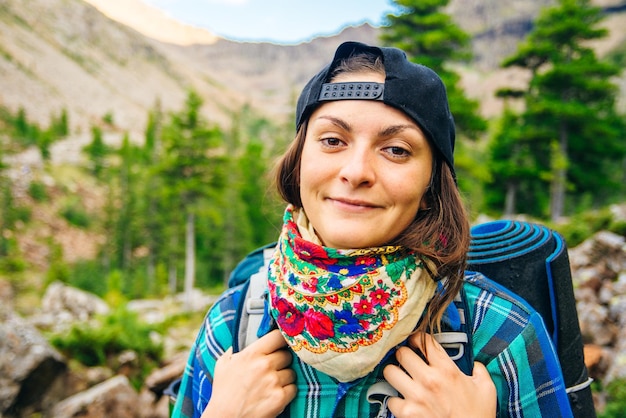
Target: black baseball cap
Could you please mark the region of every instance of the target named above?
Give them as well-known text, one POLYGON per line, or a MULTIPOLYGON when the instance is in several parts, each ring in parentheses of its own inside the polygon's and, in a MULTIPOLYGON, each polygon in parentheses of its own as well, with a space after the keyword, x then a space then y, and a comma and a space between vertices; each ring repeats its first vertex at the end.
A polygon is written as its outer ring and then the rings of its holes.
POLYGON ((343 100, 377 100, 403 111, 417 123, 454 173, 453 155, 455 139, 455 130, 454 121, 449 109, 445 86, 439 76, 429 68, 409 61, 404 51, 396 48, 371 46, 357 42, 345 42, 338 47, 332 62, 325 67, 306 84, 297 102, 296 117, 296 130, 306 121, 315 108, 326 101, 343 100), (371 54, 382 57, 386 74, 385 83, 360 82, 330 83, 332 71, 344 60, 352 55, 371 54))

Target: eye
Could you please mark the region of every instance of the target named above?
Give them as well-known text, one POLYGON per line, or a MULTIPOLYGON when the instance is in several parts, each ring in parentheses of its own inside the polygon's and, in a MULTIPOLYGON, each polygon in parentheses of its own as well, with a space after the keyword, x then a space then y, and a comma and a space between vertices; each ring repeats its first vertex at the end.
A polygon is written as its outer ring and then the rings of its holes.
POLYGON ((321 138, 320 141, 323 145, 327 147, 334 148, 338 147, 342 145, 342 141, 340 139, 333 137, 328 137, 326 138, 321 138))
POLYGON ((383 151, 394 158, 401 158, 408 157, 411 153, 406 149, 402 147, 398 146, 390 146, 383 149, 383 151))

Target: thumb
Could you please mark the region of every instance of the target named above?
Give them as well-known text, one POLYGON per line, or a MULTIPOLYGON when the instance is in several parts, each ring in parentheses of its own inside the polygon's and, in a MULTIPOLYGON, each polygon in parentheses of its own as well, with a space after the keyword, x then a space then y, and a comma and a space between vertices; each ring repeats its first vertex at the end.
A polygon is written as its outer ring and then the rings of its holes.
POLYGON ((483 399, 493 399, 495 404, 497 394, 495 385, 488 371, 484 365, 479 362, 474 362, 474 368, 472 378, 477 389, 477 393, 478 393, 486 397, 483 399))
POLYGON ((223 353, 217 360, 217 364, 218 363, 221 365, 227 363, 231 360, 233 355, 233 350, 231 346, 230 348, 223 353))

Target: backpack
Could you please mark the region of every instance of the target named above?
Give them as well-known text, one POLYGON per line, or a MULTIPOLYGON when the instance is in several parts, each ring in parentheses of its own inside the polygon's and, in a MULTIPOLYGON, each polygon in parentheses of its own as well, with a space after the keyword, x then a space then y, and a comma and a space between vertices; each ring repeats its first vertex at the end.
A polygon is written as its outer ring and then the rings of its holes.
POLYGON ((527 222, 502 220, 476 225, 471 230, 471 241, 468 256, 468 269, 479 272, 507 289, 513 296, 520 297, 530 304, 541 316, 555 348, 561 367, 573 415, 577 418, 592 418, 596 417, 591 390, 591 381, 584 360, 582 336, 580 330, 566 244, 560 235, 547 227, 527 222))
MULTIPOLYGON (((561 367, 574 417, 579 418, 592 418, 596 416, 591 391, 591 382, 584 362, 582 337, 580 332, 567 249, 564 241, 559 234, 544 226, 522 221, 495 221, 472 226, 470 248, 468 254, 468 269, 481 273, 514 298, 521 298, 532 306, 542 317, 557 353, 561 367)), ((228 287, 244 285, 237 314, 233 351, 239 351, 258 338, 257 333, 265 311, 266 268, 275 246, 274 242, 254 251, 244 258, 230 274, 228 287)), ((471 374, 474 360, 470 325, 465 322, 467 306, 463 291, 461 291, 445 314, 454 316, 449 323, 455 324, 452 329, 444 329, 434 336, 464 373, 471 374)))

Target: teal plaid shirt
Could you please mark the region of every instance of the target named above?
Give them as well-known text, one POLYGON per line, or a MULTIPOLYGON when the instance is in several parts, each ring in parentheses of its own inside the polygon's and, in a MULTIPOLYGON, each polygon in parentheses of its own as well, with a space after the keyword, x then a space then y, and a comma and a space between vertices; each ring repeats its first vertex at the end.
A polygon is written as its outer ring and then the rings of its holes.
MULTIPOLYGON (((464 286, 471 323, 474 359, 484 364, 492 377, 498 393, 498 408, 497 417, 555 418, 572 416, 560 367, 554 350, 541 318, 533 309, 478 273, 467 272, 464 286)), ((240 299, 242 295, 241 286, 226 291, 209 311, 191 350, 172 416, 176 418, 200 417, 211 396, 212 376, 216 361, 232 344, 234 324, 240 299)), ((391 356, 366 377, 349 383, 340 383, 302 362, 294 355, 293 369, 296 373, 297 396, 287 409, 290 417, 377 417, 382 404, 367 402, 367 392, 371 385, 383 379, 382 370, 396 356, 391 356)))

